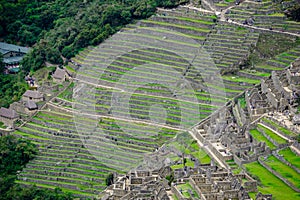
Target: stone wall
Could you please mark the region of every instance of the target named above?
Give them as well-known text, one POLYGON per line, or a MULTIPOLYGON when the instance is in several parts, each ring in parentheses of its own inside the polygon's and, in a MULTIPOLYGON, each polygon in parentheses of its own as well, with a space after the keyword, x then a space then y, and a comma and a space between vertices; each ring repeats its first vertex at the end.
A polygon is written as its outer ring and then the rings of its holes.
POLYGON ((266 94, 266 95, 268 99, 268 103, 269 101, 274 108, 278 108, 279 104, 278 100, 277 100, 275 95, 268 86, 268 85, 265 80, 262 80, 261 83, 261 91, 266 94))
POLYGON ((13 133, 15 131, 13 130, 7 129, 3 130, 5 129, 0 129, 0 137, 3 136, 7 136, 13 133))
POLYGON ((56 92, 54 91, 59 91, 59 85, 51 82, 44 82, 38 90, 42 92, 43 93, 48 94, 52 94, 56 92))
POLYGON ((293 76, 293 75, 290 69, 288 69, 287 72, 287 77, 289 84, 299 85, 300 83, 300 76, 293 76))
POLYGON ((0 116, 0 121, 4 123, 4 125, 10 127, 14 128, 14 125, 17 119, 11 119, 0 116))
POLYGON ((299 152, 300 152, 300 145, 296 140, 291 146, 291 148, 290 148, 296 155, 300 156, 299 152), (294 150, 297 149, 298 151, 294 150))
POLYGON ((32 98, 24 96, 22 96, 22 101, 24 101, 25 102, 30 100, 35 102, 39 102, 44 100, 44 98, 43 97, 39 98, 32 98))
POLYGON ((172 186, 171 189, 172 192, 177 196, 179 200, 188 200, 188 198, 186 198, 179 192, 181 191, 177 191, 179 190, 174 186, 172 186))

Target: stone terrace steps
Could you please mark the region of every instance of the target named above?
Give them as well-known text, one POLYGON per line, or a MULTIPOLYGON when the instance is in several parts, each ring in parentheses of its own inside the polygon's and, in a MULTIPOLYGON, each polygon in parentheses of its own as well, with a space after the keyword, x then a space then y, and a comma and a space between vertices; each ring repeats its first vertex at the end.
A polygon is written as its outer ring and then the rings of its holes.
MULTIPOLYGON (((29 138, 39 146, 39 155, 27 165, 23 172, 20 173, 20 183, 24 184, 31 183, 39 184, 42 186, 46 184, 50 186, 58 186, 65 190, 79 190, 75 195, 81 196, 83 193, 92 196, 104 189, 104 180, 108 173, 115 171, 122 173, 127 168, 142 158, 144 152, 151 152, 155 147, 155 145, 147 145, 152 143, 150 140, 141 146, 142 140, 136 141, 141 145, 136 145, 134 140, 127 144, 123 143, 121 138, 116 142, 104 143, 109 140, 105 137, 112 136, 112 134, 96 135, 99 142, 102 137, 103 142, 101 146, 97 147, 90 144, 90 149, 86 149, 82 142, 82 140, 74 127, 74 123, 70 116, 62 113, 45 111, 40 113, 32 120, 35 122, 30 122, 26 125, 15 132, 16 136, 29 138), (101 155, 101 151, 109 157, 101 157, 101 160, 94 159, 94 155, 101 155), (128 151, 132 148, 132 152, 128 151), (117 149, 117 142, 119 145, 117 149)), ((81 128, 85 128, 86 125, 82 124, 81 128)))
POLYGON ((252 2, 246 1, 248 2, 243 2, 239 5, 231 9, 230 10, 229 14, 226 14, 226 17, 235 21, 242 23, 247 19, 251 17, 254 19, 254 26, 264 28, 271 28, 274 30, 281 30, 283 31, 299 33, 300 31, 300 22, 288 21, 287 17, 282 13, 277 13, 276 6, 278 6, 278 3, 274 3, 270 1, 266 2, 252 2))
POLYGON ((270 73, 274 70, 279 71, 284 70, 284 68, 289 66, 296 58, 300 57, 300 45, 288 51, 278 55, 274 58, 267 61, 264 65, 260 66, 256 66, 256 69, 257 71, 270 73))

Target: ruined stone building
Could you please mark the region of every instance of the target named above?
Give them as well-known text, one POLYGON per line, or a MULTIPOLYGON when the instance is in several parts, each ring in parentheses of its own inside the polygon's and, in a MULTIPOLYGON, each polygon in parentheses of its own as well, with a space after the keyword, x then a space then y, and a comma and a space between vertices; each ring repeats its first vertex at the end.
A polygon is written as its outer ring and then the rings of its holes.
POLYGON ((2 107, 0 109, 0 121, 4 123, 4 125, 10 127, 14 127, 14 123, 19 119, 19 116, 15 110, 9 109, 2 107))

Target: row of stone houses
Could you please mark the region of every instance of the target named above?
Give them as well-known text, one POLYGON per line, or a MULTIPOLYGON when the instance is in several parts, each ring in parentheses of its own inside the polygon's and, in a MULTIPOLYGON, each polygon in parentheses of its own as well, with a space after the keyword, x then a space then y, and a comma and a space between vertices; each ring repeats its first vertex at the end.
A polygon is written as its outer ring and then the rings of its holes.
POLYGON ((10 127, 14 127, 14 123, 15 123, 18 118, 19 120, 19 116, 15 110, 9 109, 2 107, 0 109, 0 121, 4 123, 4 125, 10 127))
POLYGON ((2 107, 0 111, 0 121, 4 123, 5 126, 13 128, 15 123, 20 117, 19 113, 31 116, 31 115, 37 111, 38 107, 37 103, 40 102, 44 101, 44 95, 38 91, 27 90, 23 95, 21 100, 19 102, 15 102, 11 104, 9 108, 6 108, 2 107))
POLYGON ((116 179, 115 183, 106 189, 105 194, 102 200, 162 200, 170 200, 167 191, 171 190, 165 177, 171 173, 171 167, 163 167, 163 168, 151 171, 147 170, 134 170, 130 172, 125 176, 119 177, 116 179))
MULTIPOLYGON (((17 120, 20 119, 20 115, 17 113, 24 114, 30 116, 35 113, 38 109, 38 104, 39 102, 43 102, 45 99, 43 94, 37 90, 27 90, 22 96, 21 100, 19 102, 15 102, 11 104, 9 108, 1 108, 0 119, 0 121, 4 123, 5 126, 9 127, 14 128, 14 125, 17 120)), ((62 83, 71 78, 71 76, 68 70, 57 67, 55 72, 53 73, 52 78, 53 76, 53 81, 57 86, 62 83)), ((33 80, 36 80, 32 77, 27 76, 25 81, 29 81, 29 84, 34 84, 33 80)), ((12 48, 16 48, 17 47, 7 45, 12 48)), ((15 54, 12 51, 12 55, 18 55, 16 54, 15 54)), ((4 45, 0 43, 2 46, 6 46, 4 45)))

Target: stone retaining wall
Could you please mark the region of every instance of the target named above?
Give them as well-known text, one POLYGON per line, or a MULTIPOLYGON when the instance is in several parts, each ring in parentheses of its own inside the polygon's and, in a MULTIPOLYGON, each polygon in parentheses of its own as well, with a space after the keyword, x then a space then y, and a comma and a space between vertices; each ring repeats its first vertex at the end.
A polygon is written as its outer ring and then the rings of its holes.
POLYGON ((185 198, 178 190, 174 185, 173 187, 172 185, 171 190, 179 199, 180 200, 188 200, 188 198, 185 198))

